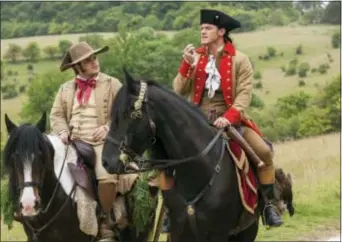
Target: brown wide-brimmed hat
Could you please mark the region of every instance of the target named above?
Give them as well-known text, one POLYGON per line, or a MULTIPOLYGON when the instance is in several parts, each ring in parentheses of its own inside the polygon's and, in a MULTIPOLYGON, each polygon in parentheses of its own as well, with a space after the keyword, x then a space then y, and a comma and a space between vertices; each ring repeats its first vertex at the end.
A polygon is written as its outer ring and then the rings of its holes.
POLYGON ((109 47, 107 46, 94 50, 87 42, 83 41, 82 42, 72 45, 67 52, 64 57, 61 64, 60 69, 62 72, 70 68, 74 65, 89 57, 94 54, 99 54, 108 51, 109 47))

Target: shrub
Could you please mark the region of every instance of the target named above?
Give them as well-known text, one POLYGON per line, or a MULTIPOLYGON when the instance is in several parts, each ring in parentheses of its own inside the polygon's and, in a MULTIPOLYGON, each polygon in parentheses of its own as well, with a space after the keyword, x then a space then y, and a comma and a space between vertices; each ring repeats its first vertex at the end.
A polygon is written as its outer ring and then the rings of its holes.
POLYGON ((25 92, 26 88, 26 85, 21 85, 19 88, 19 92, 21 93, 25 92))
POLYGON ((300 64, 298 68, 298 73, 299 77, 305 77, 307 76, 307 72, 310 70, 310 66, 308 62, 304 62, 300 64))
POLYGON ((303 51, 302 49, 302 45, 299 45, 296 49, 296 55, 302 55, 303 51))
POLYGON ((268 46, 267 51, 269 57, 273 57, 276 56, 276 49, 273 47, 269 47, 268 46))
POLYGON ((34 68, 33 64, 29 63, 27 66, 27 70, 32 71, 34 68))
POLYGON ((258 80, 262 78, 262 75, 260 71, 258 70, 259 71, 255 71, 254 74, 254 79, 258 80))
POLYGON ((338 49, 336 48, 340 48, 341 42, 341 40, 340 33, 336 32, 332 35, 331 39, 331 43, 333 48, 338 49))
POLYGON ((318 70, 321 74, 325 74, 327 72, 327 68, 325 64, 321 64, 318 68, 318 70))
POLYGON ((292 65, 291 65, 287 68, 286 72, 286 76, 290 76, 295 75, 297 70, 296 71, 296 66, 292 65))
POLYGON ((263 85, 261 81, 258 82, 254 84, 254 88, 258 89, 262 89, 263 87, 263 85))
POLYGON ((306 84, 304 80, 299 80, 298 85, 300 87, 307 85, 306 84))

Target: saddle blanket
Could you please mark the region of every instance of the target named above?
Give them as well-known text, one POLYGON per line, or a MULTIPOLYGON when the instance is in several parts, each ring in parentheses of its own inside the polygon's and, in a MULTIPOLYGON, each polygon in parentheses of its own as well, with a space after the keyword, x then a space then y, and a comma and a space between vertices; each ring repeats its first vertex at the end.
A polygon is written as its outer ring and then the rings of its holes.
POLYGON ((250 169, 249 163, 247 157, 245 153, 241 148, 236 141, 229 140, 227 147, 234 161, 237 175, 238 181, 239 190, 242 203, 245 209, 253 215, 258 202, 257 183, 257 179, 255 174, 251 168, 250 169))

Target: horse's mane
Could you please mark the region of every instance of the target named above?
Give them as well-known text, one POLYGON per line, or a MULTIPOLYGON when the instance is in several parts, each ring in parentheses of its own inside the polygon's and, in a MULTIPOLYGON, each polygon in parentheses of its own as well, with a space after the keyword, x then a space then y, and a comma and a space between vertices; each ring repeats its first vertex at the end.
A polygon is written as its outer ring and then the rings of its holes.
MULTIPOLYGON (((145 80, 148 85, 148 92, 153 91, 154 87, 159 94, 164 93, 168 98, 172 98, 174 104, 178 110, 185 110, 193 116, 199 122, 204 124, 209 125, 206 117, 201 110, 187 100, 183 97, 172 91, 168 88, 153 80, 149 79, 145 80)), ((112 120, 115 121, 114 119, 120 116, 120 114, 128 112, 131 107, 127 104, 131 103, 131 96, 129 92, 127 81, 122 87, 117 94, 112 107, 112 120)), ((133 94, 138 95, 140 88, 140 81, 134 81, 132 86, 133 90, 133 94)))
POLYGON ((25 156, 32 154, 36 154, 42 152, 46 162, 51 159, 49 150, 48 141, 44 138, 44 134, 39 130, 37 126, 26 123, 20 126, 13 130, 9 138, 5 147, 3 156, 4 160, 4 164, 7 169, 10 167, 11 157, 14 152, 18 154, 21 159, 26 158, 25 156))

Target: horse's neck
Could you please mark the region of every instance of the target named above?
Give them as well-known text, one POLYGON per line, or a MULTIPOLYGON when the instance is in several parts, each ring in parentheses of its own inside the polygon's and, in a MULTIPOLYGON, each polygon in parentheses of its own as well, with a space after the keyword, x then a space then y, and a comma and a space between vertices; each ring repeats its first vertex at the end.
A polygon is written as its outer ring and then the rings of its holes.
POLYGON ((59 183, 59 191, 64 190, 65 194, 69 195, 72 190, 73 185, 75 181, 70 172, 67 164, 70 162, 76 163, 77 156, 76 152, 72 146, 66 147, 61 141, 58 137, 49 135, 49 139, 55 151, 54 158, 53 167, 51 176, 51 180, 53 180, 55 184, 59 183))
MULTIPOLYGON (((203 121, 195 120, 190 113, 178 111, 174 113, 170 112, 164 112, 159 122, 163 122, 163 129, 160 130, 160 139, 163 143, 164 148, 168 159, 179 159, 196 156, 205 149, 214 137, 213 133, 205 126, 203 121)), ((188 198, 192 197, 200 191, 209 181, 213 172, 214 163, 219 156, 220 148, 219 142, 217 142, 209 153, 205 156, 178 166, 176 169, 176 185, 179 191, 188 198)), ((164 107, 164 110, 169 110, 170 108, 164 107)))

